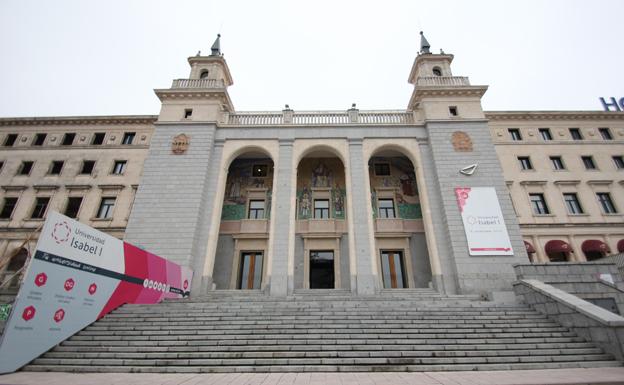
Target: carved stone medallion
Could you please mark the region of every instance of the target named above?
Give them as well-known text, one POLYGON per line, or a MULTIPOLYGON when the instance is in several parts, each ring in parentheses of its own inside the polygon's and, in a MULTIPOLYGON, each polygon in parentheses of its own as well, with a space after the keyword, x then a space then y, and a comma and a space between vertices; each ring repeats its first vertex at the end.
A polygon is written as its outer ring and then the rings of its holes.
POLYGON ((187 150, 190 144, 190 137, 185 134, 182 133, 174 137, 172 141, 172 153, 178 155, 184 154, 187 150))

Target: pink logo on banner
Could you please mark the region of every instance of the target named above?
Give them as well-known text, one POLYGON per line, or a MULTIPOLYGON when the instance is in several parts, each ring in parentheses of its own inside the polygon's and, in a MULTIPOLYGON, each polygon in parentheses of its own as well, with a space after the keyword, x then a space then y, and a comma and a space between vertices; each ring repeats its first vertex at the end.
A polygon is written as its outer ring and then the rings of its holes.
POLYGON ((52 233, 52 237, 58 245, 69 240, 71 233, 71 229, 67 222, 63 221, 55 224, 52 233))
POLYGON ((53 318, 56 323, 57 323, 61 322, 64 318, 65 314, 65 311, 61 308, 56 311, 53 318))
POLYGON ((70 278, 66 280, 64 284, 64 289, 69 292, 70 291, 74 288, 75 284, 75 281, 71 278, 70 278))
POLYGON ((463 212, 463 209, 469 197, 469 194, 471 190, 471 188, 456 188, 455 191, 456 196, 460 212, 463 212))
POLYGON ((88 291, 90 295, 92 295, 96 293, 97 289, 97 285, 94 283, 93 283, 89 286, 88 291))
POLYGON ((188 288, 188 280, 184 280, 183 287, 184 290, 187 290, 188 288))
POLYGON ((46 284, 47 280, 47 275, 44 273, 39 273, 35 278, 35 285, 39 287, 40 287, 46 284))
POLYGON ((25 321, 28 321, 34 318, 36 311, 35 307, 31 305, 31 306, 26 307, 23 312, 22 317, 25 321))

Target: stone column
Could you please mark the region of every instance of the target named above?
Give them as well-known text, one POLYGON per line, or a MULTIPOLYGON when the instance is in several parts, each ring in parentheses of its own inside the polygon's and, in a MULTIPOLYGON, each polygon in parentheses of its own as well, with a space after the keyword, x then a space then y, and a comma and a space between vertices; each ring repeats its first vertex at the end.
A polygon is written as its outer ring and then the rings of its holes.
POLYGON ((357 295, 368 295, 376 293, 377 281, 372 268, 373 259, 371 247, 371 237, 374 235, 370 233, 368 212, 367 207, 370 203, 365 184, 366 179, 365 174, 368 170, 364 167, 362 139, 349 139, 349 152, 351 187, 351 205, 353 208, 353 229, 352 233, 354 238, 356 261, 356 270, 355 274, 357 295))
POLYGON ((286 296, 288 293, 288 258, 290 254, 290 238, 294 235, 290 225, 291 221, 291 216, 294 215, 294 209, 291 205, 292 175, 293 171, 292 159, 293 153, 293 139, 279 139, 279 157, 276 169, 277 175, 277 184, 274 188, 273 204, 276 208, 275 212, 280 213, 270 220, 275 221, 275 228, 273 240, 272 254, 272 261, 269 285, 269 293, 273 296, 286 296))

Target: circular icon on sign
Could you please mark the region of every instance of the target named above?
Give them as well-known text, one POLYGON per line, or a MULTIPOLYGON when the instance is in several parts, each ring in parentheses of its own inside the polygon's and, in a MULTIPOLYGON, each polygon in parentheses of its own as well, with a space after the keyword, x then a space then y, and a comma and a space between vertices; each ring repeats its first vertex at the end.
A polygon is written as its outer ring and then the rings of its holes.
POLYGON ((90 295, 91 295, 95 294, 97 289, 97 285, 94 283, 93 283, 89 286, 88 291, 90 295))
POLYGON ((58 309, 54 314, 54 318, 53 316, 54 321, 58 323, 62 321, 63 320, 65 315, 65 311, 61 308, 62 309, 58 309))
POLYGON ((35 278, 35 282, 36 286, 40 287, 46 284, 47 280, 47 276, 44 272, 37 274, 35 278))
POLYGON ((26 307, 23 311, 22 318, 26 321, 28 321, 35 317, 36 310, 33 305, 26 307))
POLYGON ((71 278, 70 278, 66 280, 64 284, 64 289, 69 292, 70 291, 74 288, 75 284, 75 281, 71 278))
POLYGON ((71 234, 71 230, 67 222, 63 221, 55 224, 52 233, 52 237, 58 245, 59 244, 65 242, 68 240, 71 234))

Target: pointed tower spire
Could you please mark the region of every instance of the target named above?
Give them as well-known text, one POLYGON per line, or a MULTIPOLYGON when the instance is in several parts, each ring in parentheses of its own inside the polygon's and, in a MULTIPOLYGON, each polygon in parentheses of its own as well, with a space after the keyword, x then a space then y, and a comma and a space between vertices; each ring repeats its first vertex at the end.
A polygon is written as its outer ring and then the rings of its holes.
POLYGON ((430 52, 430 45, 423 33, 423 31, 420 31, 421 39, 421 43, 420 41, 421 46, 420 53, 423 54, 429 54, 430 52))
POLYGON ((216 39, 211 48, 211 55, 209 56, 221 56, 220 45, 220 34, 218 34, 216 39))

